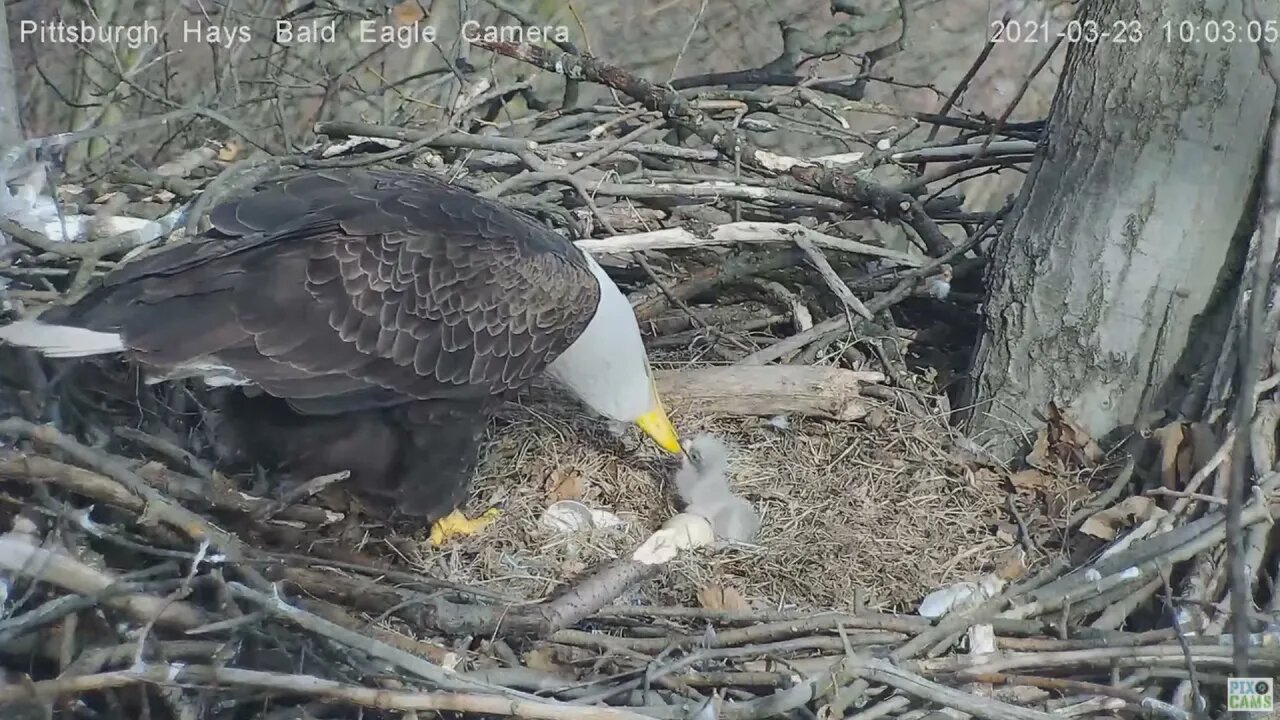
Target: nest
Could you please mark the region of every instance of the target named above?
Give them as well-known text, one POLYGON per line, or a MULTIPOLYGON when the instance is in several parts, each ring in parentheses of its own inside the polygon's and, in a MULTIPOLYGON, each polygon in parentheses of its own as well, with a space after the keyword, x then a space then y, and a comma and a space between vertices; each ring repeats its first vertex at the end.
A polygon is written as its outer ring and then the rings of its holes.
MULTIPOLYGON (((765 521, 757 544, 687 550, 666 563, 648 562, 634 551, 678 511, 666 485, 674 468, 633 436, 611 436, 597 421, 531 401, 508 412, 492 433, 468 511, 502 510, 487 531, 436 549, 422 528, 389 527, 382 509, 330 476, 278 496, 215 462, 206 399, 198 387, 140 388, 135 376, 105 361, 83 373, 6 350, 0 378, 0 715, 189 718, 415 717, 424 712, 576 720, 924 717, 940 711, 1000 720, 1111 712, 1185 719, 1206 695, 1217 703, 1232 653, 1224 627, 1226 509, 1203 485, 1212 476, 1225 488, 1226 433, 1180 421, 1104 451, 1054 406, 1022 468, 1011 472, 949 429, 947 389, 976 335, 979 256, 965 256, 1000 230, 1004 211, 970 211, 947 189, 973 161, 1025 165, 1036 146, 1034 123, 1003 130, 967 118, 929 117, 961 131, 906 149, 915 121, 857 136, 822 97, 861 100, 860 83, 789 78, 780 92, 717 90, 697 102, 565 46, 560 53, 512 42, 474 46, 636 99, 634 106, 577 108, 498 125, 516 89, 447 86, 451 133, 333 121, 314 129, 330 139, 289 157, 239 158, 243 145, 202 143, 152 171, 108 172, 120 185, 59 183, 55 198, 41 172, 2 200, 0 266, 6 313, 20 316, 79 292, 133 251, 194 229, 210 204, 280 168, 389 162, 446 173, 579 238, 629 293, 655 360, 676 364, 673 416, 683 432, 713 432, 733 445, 731 486, 758 507, 765 521), (815 160, 766 153, 750 139, 777 124, 824 128, 842 141, 889 149, 815 160), (569 501, 621 521, 565 531, 546 526, 547 508, 569 501), (855 229, 869 217, 912 228, 899 248, 865 243, 855 229), (725 370, 756 373, 715 388, 699 384, 725 370), (955 169, 902 180, 901 174, 946 163, 955 169)), ((1274 639, 1280 597, 1256 571, 1252 599, 1274 615, 1233 638, 1259 678, 1280 670, 1274 639)), ((1250 568, 1275 567, 1266 529, 1280 477, 1264 476, 1241 511, 1250 568)), ((1250 429, 1257 467, 1275 467, 1275 403, 1250 429)), ((689 79, 689 89, 742 79, 689 79)))
MULTIPOLYGON (((711 432, 733 444, 732 477, 733 489, 754 503, 763 516, 762 534, 755 547, 728 547, 680 558, 663 578, 632 593, 631 600, 648 605, 697 605, 699 591, 710 586, 733 587, 755 608, 804 610, 870 608, 902 611, 939 585, 974 576, 1002 549, 993 532, 1004 513, 1004 486, 994 474, 979 479, 948 458, 945 424, 883 411, 875 429, 864 424, 798 420, 781 429, 761 418, 679 417, 682 432, 711 432)), ((553 594, 588 567, 627 554, 675 513, 667 468, 611 454, 581 439, 587 419, 551 421, 530 413, 495 432, 478 477, 471 513, 500 505, 504 516, 482 536, 461 545, 450 559, 451 576, 531 601, 553 594), (609 511, 626 521, 625 527, 562 534, 538 522, 551 502, 566 499, 579 500, 591 507, 609 511)))

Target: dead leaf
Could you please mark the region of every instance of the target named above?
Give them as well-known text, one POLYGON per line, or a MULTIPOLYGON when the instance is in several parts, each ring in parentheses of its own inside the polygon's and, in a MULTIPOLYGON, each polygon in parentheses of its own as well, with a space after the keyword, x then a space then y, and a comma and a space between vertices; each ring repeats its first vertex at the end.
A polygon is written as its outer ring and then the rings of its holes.
POLYGON ((751 609, 749 604, 739 591, 734 588, 717 584, 711 584, 700 589, 697 594, 699 602, 702 607, 713 610, 742 611, 747 611, 751 609))
POLYGON ((418 0, 406 0, 391 8, 390 13, 393 24, 402 26, 411 25, 424 19, 426 14, 418 0))
POLYGON ((997 566, 993 575, 1005 581, 1013 581, 1023 577, 1029 568, 1025 551, 1021 547, 1015 546, 1006 550, 996 557, 997 566))
POLYGON ((1179 457, 1185 436, 1184 424, 1180 422, 1175 422, 1158 429, 1152 432, 1160 444, 1160 469, 1162 484, 1168 489, 1178 489, 1181 485, 1179 478, 1180 464, 1184 466, 1188 462, 1186 458, 1179 464, 1179 457))
POLYGON ((1120 529, 1134 526, 1151 519, 1160 518, 1168 513, 1151 498, 1144 496, 1131 496, 1122 502, 1095 514, 1086 520, 1080 528, 1082 532, 1107 541, 1115 539, 1120 529))
POLYGON ((217 151, 217 159, 222 162, 233 162, 240 156, 242 149, 241 144, 233 140, 226 143, 217 151))
POLYGON ((524 664, 531 669, 545 672, 556 673, 563 672, 563 666, 555 660, 553 649, 546 647, 539 647, 525 653, 523 657, 524 664))
POLYGON ((1048 517, 1058 520, 1065 521, 1074 512, 1089 500, 1093 495, 1089 488, 1082 483, 1074 482, 1067 486, 1045 491, 1045 510, 1048 517))
POLYGON ((1016 542, 1018 529, 1013 523, 998 523, 995 534, 997 539, 1001 544, 1010 545, 1016 542))
POLYGON ((122 205, 128 201, 128 196, 121 192, 117 191, 110 191, 92 200, 94 204, 102 205, 113 204, 122 205))
POLYGON ((991 469, 986 467, 979 467, 971 471, 966 472, 966 479, 976 487, 989 487, 997 481, 997 473, 991 469))
POLYGON ((548 477, 546 485, 548 497, 551 503, 558 502, 562 500, 578 500, 582 498, 585 492, 585 481, 581 473, 574 470, 566 470, 557 468, 553 470, 548 477))
POLYGON ((1034 442, 1031 450, 1025 459, 1028 465, 1037 468, 1052 469, 1052 465, 1049 454, 1049 432, 1048 428, 1043 428, 1038 433, 1034 442))
POLYGON ((1058 471, 1074 471, 1094 468, 1103 460, 1102 450, 1088 433, 1068 417, 1064 411, 1054 402, 1049 402, 1047 426, 1038 435, 1031 451, 1026 458, 1027 464, 1050 473, 1058 471))
POLYGON ((1045 489, 1052 479, 1039 469, 1032 468, 1013 473, 1010 477, 1010 481, 1015 488, 1019 490, 1036 491, 1045 489))

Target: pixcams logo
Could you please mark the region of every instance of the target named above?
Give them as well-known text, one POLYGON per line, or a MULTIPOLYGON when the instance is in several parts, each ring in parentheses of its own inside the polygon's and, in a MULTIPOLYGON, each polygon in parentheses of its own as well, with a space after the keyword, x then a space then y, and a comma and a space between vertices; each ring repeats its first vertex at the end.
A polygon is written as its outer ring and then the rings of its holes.
POLYGON ((1260 713, 1265 712, 1269 713, 1273 711, 1273 680, 1265 678, 1229 678, 1227 692, 1228 710, 1234 712, 1260 713))

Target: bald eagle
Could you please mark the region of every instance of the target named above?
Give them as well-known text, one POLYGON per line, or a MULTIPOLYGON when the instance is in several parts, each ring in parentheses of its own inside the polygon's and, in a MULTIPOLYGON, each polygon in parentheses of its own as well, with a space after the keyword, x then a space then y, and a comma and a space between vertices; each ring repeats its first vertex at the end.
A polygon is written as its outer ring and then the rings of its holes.
POLYGON ((457 510, 467 497, 484 424, 505 395, 546 373, 602 417, 635 424, 668 453, 682 453, 679 439, 658 397, 637 322, 626 297, 593 259, 568 240, 507 207, 425 173, 396 169, 319 170, 270 184, 212 209, 203 236, 166 246, 122 264, 80 300, 0 328, 0 341, 32 348, 49 357, 72 358, 120 353, 140 367, 149 382, 202 377, 207 384, 255 387, 319 426, 351 414, 392 412, 391 421, 415 424, 401 472, 399 509, 435 524, 436 534, 467 534, 476 528, 457 510))

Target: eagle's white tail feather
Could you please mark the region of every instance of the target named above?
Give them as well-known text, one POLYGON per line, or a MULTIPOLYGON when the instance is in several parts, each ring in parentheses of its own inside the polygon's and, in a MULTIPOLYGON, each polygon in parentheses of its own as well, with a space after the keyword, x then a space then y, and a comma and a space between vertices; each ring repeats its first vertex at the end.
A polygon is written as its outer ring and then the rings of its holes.
POLYGON ((94 331, 78 327, 48 324, 35 320, 22 320, 0 327, 0 342, 35 349, 47 357, 62 358, 83 357, 121 352, 126 349, 119 334, 94 331))

